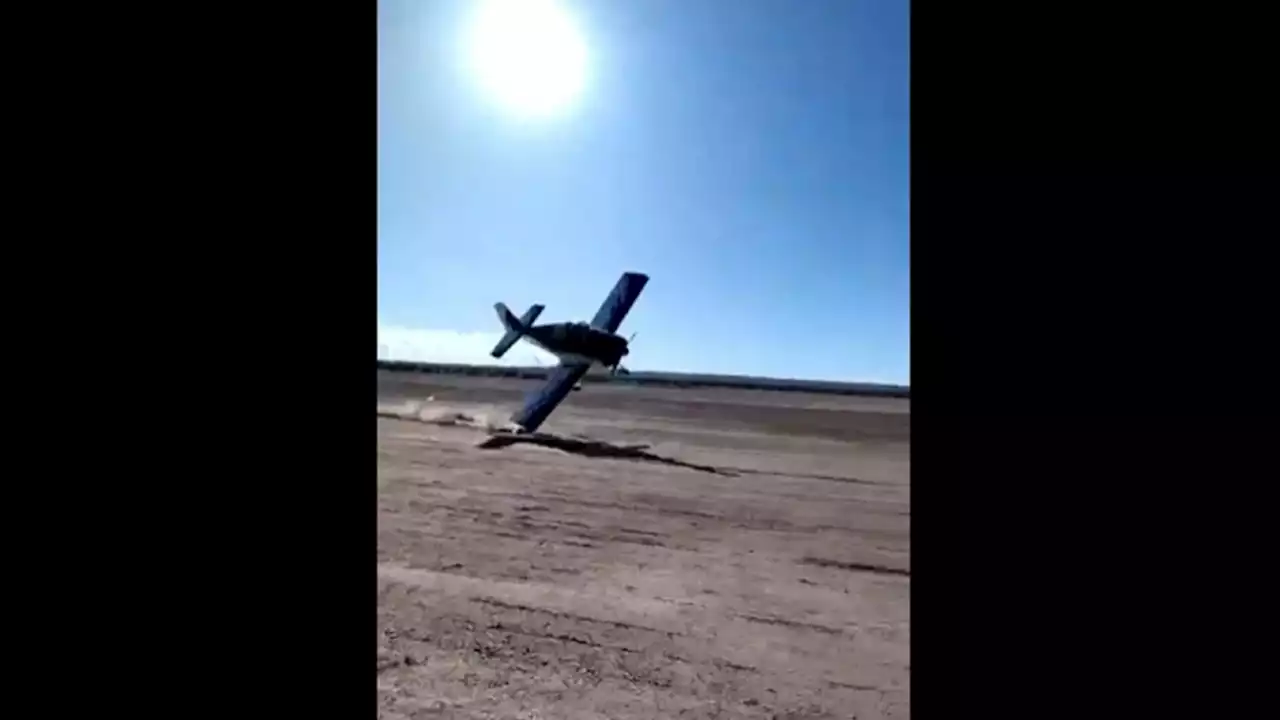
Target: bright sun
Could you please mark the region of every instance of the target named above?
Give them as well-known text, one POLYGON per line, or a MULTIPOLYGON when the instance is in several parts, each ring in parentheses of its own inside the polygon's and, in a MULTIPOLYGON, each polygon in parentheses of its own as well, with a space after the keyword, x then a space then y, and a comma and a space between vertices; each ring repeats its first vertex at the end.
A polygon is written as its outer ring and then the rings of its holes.
POLYGON ((477 82, 492 99, 507 110, 521 116, 543 117, 565 110, 577 99, 585 83, 587 55, 585 43, 569 12, 555 0, 481 0, 472 19, 467 45, 469 68, 477 82))

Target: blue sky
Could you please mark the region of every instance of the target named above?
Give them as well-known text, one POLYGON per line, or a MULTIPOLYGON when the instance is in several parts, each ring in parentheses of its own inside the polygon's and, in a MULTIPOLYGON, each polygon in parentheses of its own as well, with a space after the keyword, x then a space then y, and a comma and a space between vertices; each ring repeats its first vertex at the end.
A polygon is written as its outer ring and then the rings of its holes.
MULTIPOLYGON (((909 383, 909 2, 897 0, 561 0, 571 11, 588 47, 588 79, 576 106, 556 118, 515 117, 488 99, 461 63, 463 28, 474 0, 379 0, 378 141, 378 300, 380 357, 485 363, 501 331, 491 305, 501 299, 519 315, 533 302, 548 306, 540 321, 588 320, 624 269, 646 272, 653 278, 618 332, 637 335, 627 365, 633 369, 726 373, 857 381, 909 383)), ((536 353, 523 342, 505 360, 528 365, 536 353)))

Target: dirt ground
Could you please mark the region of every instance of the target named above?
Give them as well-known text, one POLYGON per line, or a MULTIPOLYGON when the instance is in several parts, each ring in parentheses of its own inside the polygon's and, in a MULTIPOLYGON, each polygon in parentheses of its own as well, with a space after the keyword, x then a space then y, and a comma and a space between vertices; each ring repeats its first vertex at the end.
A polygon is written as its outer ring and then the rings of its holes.
POLYGON ((380 373, 378 435, 378 678, 379 718, 541 718, 907 718, 910 714, 910 576, 909 401, 758 391, 685 390, 590 384, 567 400, 541 430, 577 440, 576 452, 530 445, 480 450, 486 423, 502 423, 536 381, 380 373), (649 445, 637 458, 608 457, 614 447, 649 445))

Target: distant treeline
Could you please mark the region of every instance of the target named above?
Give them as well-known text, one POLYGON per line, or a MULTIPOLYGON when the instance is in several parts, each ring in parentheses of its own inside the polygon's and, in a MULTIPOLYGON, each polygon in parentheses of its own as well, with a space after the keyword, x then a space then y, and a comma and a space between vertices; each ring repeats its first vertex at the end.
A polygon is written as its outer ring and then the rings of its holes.
MULTIPOLYGON (((607 372, 591 373, 583 378, 583 383, 619 383, 686 388, 707 387, 807 392, 829 394, 905 398, 910 399, 909 386, 769 378, 745 376, 715 375, 633 371, 629 373, 610 376, 607 372)), ((549 368, 515 366, 511 367, 426 363, 378 359, 379 371, 539 379, 547 377, 549 368)))

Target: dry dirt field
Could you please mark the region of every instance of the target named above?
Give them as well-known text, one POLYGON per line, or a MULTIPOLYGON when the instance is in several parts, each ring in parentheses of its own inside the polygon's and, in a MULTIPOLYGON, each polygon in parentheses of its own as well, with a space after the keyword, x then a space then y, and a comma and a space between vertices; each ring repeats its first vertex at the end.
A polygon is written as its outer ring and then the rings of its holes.
POLYGON ((906 718, 910 716, 909 401, 759 391, 658 389, 590 384, 568 399, 541 430, 563 436, 593 438, 578 453, 526 444, 480 450, 484 421, 502 422, 536 381, 380 373, 378 435, 378 693, 380 718, 819 718, 906 718), (609 457, 611 447, 650 444, 642 458, 609 457))

